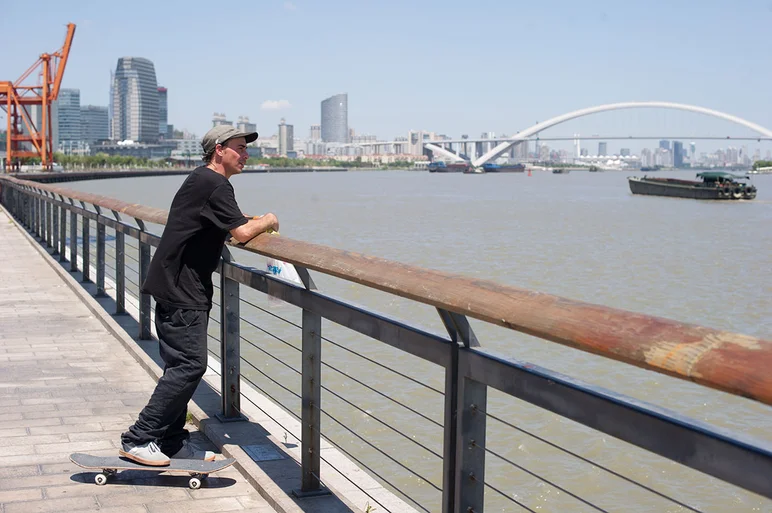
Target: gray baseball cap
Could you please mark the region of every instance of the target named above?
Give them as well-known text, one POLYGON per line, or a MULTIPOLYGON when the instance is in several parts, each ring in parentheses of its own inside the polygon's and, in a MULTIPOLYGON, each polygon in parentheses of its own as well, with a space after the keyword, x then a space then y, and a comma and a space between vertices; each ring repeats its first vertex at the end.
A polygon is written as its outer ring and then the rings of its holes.
POLYGON ((249 144, 258 138, 258 132, 243 132, 232 126, 226 125, 219 125, 209 130, 204 136, 201 143, 204 154, 207 154, 214 150, 217 144, 223 144, 232 138, 244 137, 249 144))

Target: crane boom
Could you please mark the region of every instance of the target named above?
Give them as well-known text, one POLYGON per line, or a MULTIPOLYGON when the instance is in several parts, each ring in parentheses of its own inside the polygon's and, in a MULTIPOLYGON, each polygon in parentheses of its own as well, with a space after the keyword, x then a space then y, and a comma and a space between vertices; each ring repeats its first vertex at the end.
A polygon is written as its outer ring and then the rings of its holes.
POLYGON ((40 158, 43 169, 52 170, 54 149, 52 135, 51 104, 57 100, 75 32, 75 24, 69 22, 63 46, 54 52, 41 54, 38 60, 14 82, 0 80, 0 109, 7 111, 6 172, 18 169, 24 158, 40 158), (36 71, 40 68, 41 83, 34 85, 23 85, 30 76, 36 76, 36 71), (39 107, 39 119, 33 119, 31 107, 39 107))
POLYGON ((53 85, 50 93, 50 97, 53 101, 57 99, 61 83, 63 77, 76 27, 72 22, 67 25, 67 33, 63 47, 53 55, 59 56, 59 60, 53 85))

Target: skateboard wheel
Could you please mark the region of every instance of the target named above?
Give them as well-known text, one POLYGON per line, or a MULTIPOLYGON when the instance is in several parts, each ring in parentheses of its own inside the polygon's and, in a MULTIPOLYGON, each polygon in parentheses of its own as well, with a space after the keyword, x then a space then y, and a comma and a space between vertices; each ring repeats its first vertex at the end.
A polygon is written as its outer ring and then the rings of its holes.
POLYGON ((100 473, 96 475, 94 479, 96 484, 97 485, 101 486, 106 484, 107 480, 107 475, 104 473, 100 473))
POLYGON ((192 489, 197 489, 201 487, 201 479, 200 479, 196 477, 192 477, 189 481, 189 487, 192 489))

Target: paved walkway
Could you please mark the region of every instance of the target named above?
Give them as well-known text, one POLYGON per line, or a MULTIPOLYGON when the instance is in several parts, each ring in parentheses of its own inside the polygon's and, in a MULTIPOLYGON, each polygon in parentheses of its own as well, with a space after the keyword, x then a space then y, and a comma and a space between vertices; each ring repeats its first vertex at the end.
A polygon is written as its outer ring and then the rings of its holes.
MULTIPOLYGON (((69 463, 69 453, 80 451, 101 455, 117 455, 120 433, 130 425, 154 388, 154 382, 119 342, 101 324, 33 247, 8 216, 0 209, 0 513, 104 511, 114 513, 178 513, 242 511, 265 513, 274 511, 250 484, 233 468, 213 475, 201 489, 189 490, 186 477, 140 473, 118 475, 111 484, 98 488, 93 482, 94 474, 69 463)), ((197 438, 209 443, 199 432, 197 438)))

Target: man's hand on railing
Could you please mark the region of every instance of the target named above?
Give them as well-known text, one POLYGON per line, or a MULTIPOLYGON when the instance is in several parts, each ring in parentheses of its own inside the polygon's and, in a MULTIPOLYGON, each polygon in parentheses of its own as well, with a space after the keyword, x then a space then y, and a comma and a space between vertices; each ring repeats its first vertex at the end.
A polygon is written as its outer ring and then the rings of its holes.
POLYGON ((272 213, 268 213, 264 215, 252 217, 247 223, 231 230, 230 232, 233 238, 240 243, 246 243, 261 233, 269 231, 274 231, 278 232, 279 228, 279 222, 277 217, 272 213))

